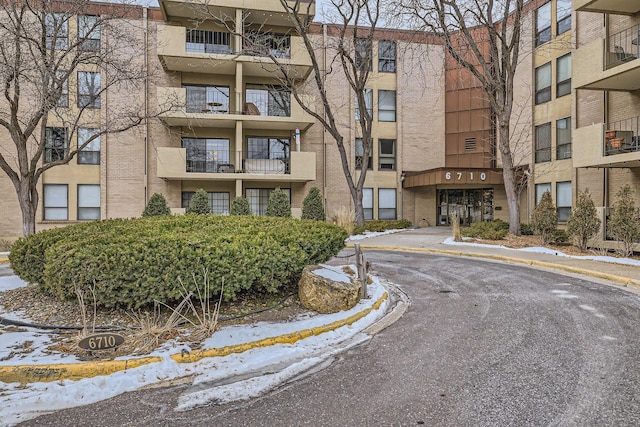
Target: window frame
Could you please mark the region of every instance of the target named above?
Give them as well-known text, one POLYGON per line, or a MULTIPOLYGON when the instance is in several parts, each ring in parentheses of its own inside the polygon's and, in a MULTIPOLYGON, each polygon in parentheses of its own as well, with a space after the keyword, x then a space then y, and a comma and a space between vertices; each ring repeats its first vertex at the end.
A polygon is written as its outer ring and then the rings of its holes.
POLYGON ((46 13, 44 17, 45 37, 45 45, 46 49, 62 50, 68 48, 69 34, 69 19, 65 14, 59 13, 46 13))
POLYGON ((101 157, 100 152, 101 152, 100 139, 100 129, 96 128, 87 128, 79 127, 77 131, 77 146, 78 150, 77 155, 77 164, 95 165, 99 165, 101 161, 101 157), (98 135, 95 139, 88 143, 85 147, 81 149, 81 146, 90 138, 95 135, 98 135), (85 132, 87 135, 86 139, 84 136, 85 132))
POLYGON ((551 101, 552 72, 551 61, 536 68, 535 69, 535 104, 537 105, 545 103, 551 101), (548 84, 542 83, 546 85, 539 88, 540 81, 544 76, 539 75, 543 72, 548 72, 548 84))
MULTIPOLYGON (((230 192, 218 191, 207 191, 208 200, 212 213, 218 215, 228 215, 230 212, 230 192), (216 198, 216 196, 223 196, 221 200, 216 198)), ((181 195, 181 207, 184 209, 188 209, 192 198, 196 191, 183 191, 181 195)))
POLYGON ((44 163, 50 163, 63 160, 67 157, 69 148, 68 133, 67 128, 61 127, 46 127, 45 132, 45 148, 43 160, 44 163), (62 133, 63 142, 61 147, 55 142, 59 142, 59 135, 54 140, 54 132, 62 133))
POLYGON ((378 122, 396 122, 397 114, 396 116, 397 106, 397 94, 395 90, 387 90, 380 89, 378 92, 378 122), (391 97, 392 95, 393 101, 393 105, 391 108, 391 103, 387 104, 387 99, 391 97), (382 101, 385 100, 385 103, 382 101))
POLYGON ((558 217, 558 222, 563 223, 567 222, 571 213, 572 201, 572 181, 563 181, 561 182, 556 182, 556 209, 558 217), (568 195, 565 193, 568 188, 568 195), (563 191, 560 190, 562 185, 563 191))
MULTIPOLYGON (((269 198, 271 194, 276 188, 245 188, 245 197, 249 200, 249 204, 252 212, 255 215, 261 216, 265 216, 269 198), (254 196, 249 193, 254 191, 257 191, 258 204, 253 203, 254 196), (258 207, 258 213, 254 209, 254 205, 258 207)), ((279 188, 287 193, 289 200, 290 205, 291 203, 291 188, 283 188, 281 187, 279 188)))
MULTIPOLYGON (((365 88, 364 91, 365 104, 367 112, 368 112, 370 117, 373 119, 373 88, 365 88)), ((354 112, 355 120, 360 120, 360 112, 357 94, 354 93, 355 112, 354 112)))
POLYGON ((204 85, 199 85, 183 84, 186 94, 186 113, 202 113, 225 114, 229 113, 230 93, 230 87, 222 85, 214 85, 210 86, 204 85))
POLYGON ((538 47, 550 41, 552 37, 551 30, 552 25, 551 6, 551 0, 536 9, 535 26, 535 47, 538 47), (547 15, 543 17, 548 19, 545 21, 541 21, 542 11, 547 15))
POLYGON ((382 138, 378 140, 378 171, 395 171, 396 169, 397 143, 396 139, 382 138), (383 152, 383 142, 392 142, 392 152, 390 153, 383 152), (383 167, 383 165, 389 165, 392 167, 383 167))
POLYGON ((77 71, 77 104, 78 108, 84 108, 97 109, 101 108, 101 76, 100 72, 86 71, 77 71), (85 88, 88 89, 86 93, 82 92, 85 88), (90 76, 94 76, 90 80, 87 78, 90 76), (97 88, 95 87, 97 81, 97 88), (81 75, 87 77, 81 77, 81 75))
POLYGON ((535 126, 535 163, 543 163, 550 162, 551 160, 552 139, 551 134, 551 121, 543 124, 535 126), (544 136, 548 136, 548 139, 540 139, 544 136), (541 135, 543 131, 547 134, 545 135, 541 135))
POLYGON ((360 72, 368 72, 372 71, 373 43, 371 38, 354 38, 354 64, 356 69, 360 72), (368 66, 365 68, 364 64, 365 60, 368 66))
POLYGON ((551 195, 551 183, 549 182, 547 183, 536 183, 535 186, 535 207, 539 204, 542 197, 545 192, 549 192, 551 195))
POLYGON ((231 151, 230 148, 230 139, 226 138, 190 138, 184 137, 181 141, 182 145, 186 153, 186 172, 211 173, 217 173, 220 165, 226 165, 230 164, 231 151))
POLYGON ((572 74, 571 65, 571 52, 561 56, 556 59, 556 98, 572 94, 571 93, 571 72, 572 74), (561 66, 561 61, 566 61, 564 60, 568 61, 566 67, 568 71, 567 73, 568 77, 567 77, 562 80, 560 74, 564 66, 561 66))
POLYGON ((373 199, 374 195, 374 188, 363 188, 362 206, 365 220, 374 220, 374 201, 373 199))
MULTIPOLYGON (((245 88, 245 104, 253 104, 262 116, 279 117, 291 117, 291 92, 282 86, 275 85, 246 83, 245 88)), ((245 110, 245 114, 251 114, 251 113, 245 110)))
MULTIPOLYGON (((77 217, 78 221, 101 220, 101 193, 100 184, 77 184, 77 217), (89 189, 90 187, 94 190, 98 189, 97 190, 97 197, 98 204, 83 206, 82 203, 81 189, 89 189), (85 216, 85 212, 92 213, 94 214, 85 216)), ((95 194, 93 196, 95 199, 95 194)))
POLYGON ((78 47, 80 50, 87 51, 100 51, 101 35, 99 16, 83 14, 77 16, 77 36, 80 43, 78 47), (89 23, 82 23, 83 20, 88 20, 89 23))
POLYGON ((378 220, 397 220, 397 188, 378 188, 378 220), (393 207, 387 207, 385 202, 385 197, 383 197, 383 193, 391 193, 393 190, 393 207), (391 213, 392 211, 392 215, 388 215, 387 213, 391 213))
POLYGON ((396 42, 389 40, 379 40, 378 43, 378 72, 389 73, 396 73, 396 42))
POLYGON ((556 35, 560 35, 566 32, 571 30, 572 22, 572 4, 571 0, 556 0, 556 35), (568 8, 561 8, 561 4, 568 3, 568 8), (565 12, 565 15, 562 15, 562 12, 565 12))
POLYGON ((572 156, 572 129, 571 116, 563 118, 556 120, 556 160, 570 159, 572 156), (561 122, 565 122, 564 127, 560 126, 561 122), (569 142, 564 142, 566 138, 569 142), (564 134, 569 136, 561 136, 564 134), (566 132, 561 132, 564 130, 566 132))
MULTIPOLYGON (((357 170, 361 170, 361 167, 364 154, 364 148, 362 142, 362 138, 355 138, 355 144, 354 148, 355 152, 355 166, 357 170)), ((369 158, 367 168, 369 170, 373 170, 373 148, 374 147, 370 146, 369 158)))
POLYGON ((68 184, 60 184, 48 183, 43 185, 43 221, 68 221, 68 207, 69 201, 68 184), (48 189, 53 189, 58 186, 60 190, 64 186, 65 198, 64 205, 60 204, 56 204, 50 205, 50 195, 48 189), (64 210, 64 213, 63 217, 52 217, 48 215, 53 209, 58 210, 64 210))

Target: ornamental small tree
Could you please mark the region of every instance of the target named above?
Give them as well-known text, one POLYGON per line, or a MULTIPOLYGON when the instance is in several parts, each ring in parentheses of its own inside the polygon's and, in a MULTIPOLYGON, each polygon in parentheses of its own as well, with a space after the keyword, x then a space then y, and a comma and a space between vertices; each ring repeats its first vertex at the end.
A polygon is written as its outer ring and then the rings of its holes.
POLYGON ((587 189, 583 192, 578 192, 575 208, 571 212, 567 225, 567 232, 573 239, 576 246, 583 252, 587 250, 588 242, 598 231, 601 225, 601 221, 596 214, 598 213, 587 189))
POLYGON ((557 220, 558 220, 556 208, 552 200, 551 193, 546 191, 542 196, 540 201, 534 209, 531 219, 531 225, 535 234, 540 235, 542 245, 546 245, 550 241, 557 226, 557 220))
POLYGON ((158 216, 167 215, 171 215, 171 212, 168 206, 165 198, 162 194, 158 193, 154 193, 149 200, 142 214, 143 217, 158 216))
POLYGON ((326 217, 322 197, 320 190, 316 187, 312 187, 307 195, 303 200, 302 219, 308 219, 320 221, 325 221, 326 217))
POLYGON ((203 189, 199 189, 193 196, 187 209, 185 213, 204 214, 211 214, 211 209, 207 192, 203 189))
POLYGON ((240 196, 233 199, 230 214, 240 216, 252 215, 252 213, 248 199, 245 197, 240 196))
POLYGON ((266 216, 283 217, 291 217, 291 211, 289 199, 287 193, 279 188, 277 188, 270 194, 267 206, 266 212, 266 216))
POLYGON ((622 256, 627 257, 632 255, 634 244, 640 237, 640 222, 633 197, 633 191, 627 183, 625 186, 621 187, 616 194, 617 200, 614 205, 612 213, 607 225, 607 230, 609 235, 620 243, 617 252, 622 256))

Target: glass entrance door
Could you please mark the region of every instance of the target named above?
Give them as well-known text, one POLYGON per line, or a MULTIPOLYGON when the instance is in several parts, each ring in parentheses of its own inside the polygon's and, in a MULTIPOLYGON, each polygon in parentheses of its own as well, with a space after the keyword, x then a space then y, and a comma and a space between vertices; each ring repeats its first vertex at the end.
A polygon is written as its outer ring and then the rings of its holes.
POLYGON ((445 189, 443 190, 438 190, 438 200, 437 211, 438 225, 450 225, 451 215, 456 211, 462 225, 470 225, 475 222, 488 221, 493 220, 493 189, 445 189))

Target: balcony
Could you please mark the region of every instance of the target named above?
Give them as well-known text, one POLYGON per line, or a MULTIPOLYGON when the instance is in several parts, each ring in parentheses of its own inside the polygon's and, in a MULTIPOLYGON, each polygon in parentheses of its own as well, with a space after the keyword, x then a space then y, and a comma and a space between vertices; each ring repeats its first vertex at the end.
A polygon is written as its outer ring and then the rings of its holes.
POLYGON ((638 137, 640 128, 639 117, 629 119, 603 124, 596 124, 576 129, 574 141, 580 141, 580 150, 573 151, 573 167, 640 167, 640 146, 638 137))
MULTIPOLYGON (((280 26, 292 26, 279 0, 252 0, 239 2, 238 0, 217 0, 213 1, 203 0, 159 0, 158 2, 164 19, 168 21, 177 18, 186 18, 190 19, 199 18, 208 14, 219 17, 224 16, 234 17, 236 9, 241 8, 257 13, 252 13, 245 19, 260 24, 264 24, 264 17, 267 12, 269 16, 269 25, 280 26)), ((301 0, 300 12, 311 17, 315 15, 315 0, 301 0)), ((296 2, 293 0, 287 2, 293 6, 296 2)))
MULTIPOLYGON (((160 113, 160 117, 168 126, 227 128, 235 128, 237 121, 242 121, 244 129, 265 129, 294 131, 297 127, 303 130, 308 129, 316 120, 302 109, 296 101, 290 102, 288 115, 283 115, 282 111, 269 107, 270 103, 266 101, 258 104, 258 108, 254 102, 247 102, 241 110, 228 109, 229 104, 221 102, 207 102, 207 98, 203 99, 197 104, 198 100, 193 98, 187 99, 187 88, 176 88, 158 87, 157 91, 158 107, 165 112, 160 113)), ((313 105, 313 97, 304 97, 306 105, 313 105)))
POLYGON ((576 11, 586 12, 609 13, 613 14, 632 15, 640 12, 640 5, 637 1, 625 0, 574 0, 574 6, 576 11))
POLYGON ((243 63, 243 75, 248 76, 270 78, 281 73, 280 69, 267 55, 272 54, 284 68, 288 77, 302 80, 306 78, 312 70, 312 64, 301 36, 280 36, 272 34, 267 40, 262 34, 262 46, 254 45, 239 52, 233 45, 232 36, 228 41, 225 33, 209 31, 191 30, 178 26, 158 25, 158 41, 157 54, 164 68, 169 71, 231 75, 236 74, 236 62, 243 63), (286 37, 286 43, 281 41, 286 37))
POLYGON ((603 40, 597 40, 577 49, 574 55, 573 62, 580 65, 580 73, 574 72, 572 77, 578 89, 610 90, 629 91, 640 89, 640 27, 636 25, 614 34, 603 40))
POLYGON ((157 147, 157 173, 158 177, 169 180, 197 180, 222 181, 239 180, 301 182, 312 181, 316 179, 316 154, 312 152, 290 152, 288 159, 246 158, 255 156, 242 151, 234 152, 234 160, 222 161, 187 159, 187 148, 157 147))

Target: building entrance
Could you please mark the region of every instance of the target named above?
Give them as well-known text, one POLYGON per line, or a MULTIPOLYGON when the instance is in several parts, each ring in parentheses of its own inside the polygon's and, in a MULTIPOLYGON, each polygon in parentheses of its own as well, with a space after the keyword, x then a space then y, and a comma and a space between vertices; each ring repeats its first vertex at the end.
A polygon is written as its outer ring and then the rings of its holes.
POLYGON ((456 210, 462 225, 470 225, 475 222, 488 221, 493 220, 493 189, 443 189, 438 191, 438 200, 437 211, 438 225, 450 225, 450 217, 456 210))

